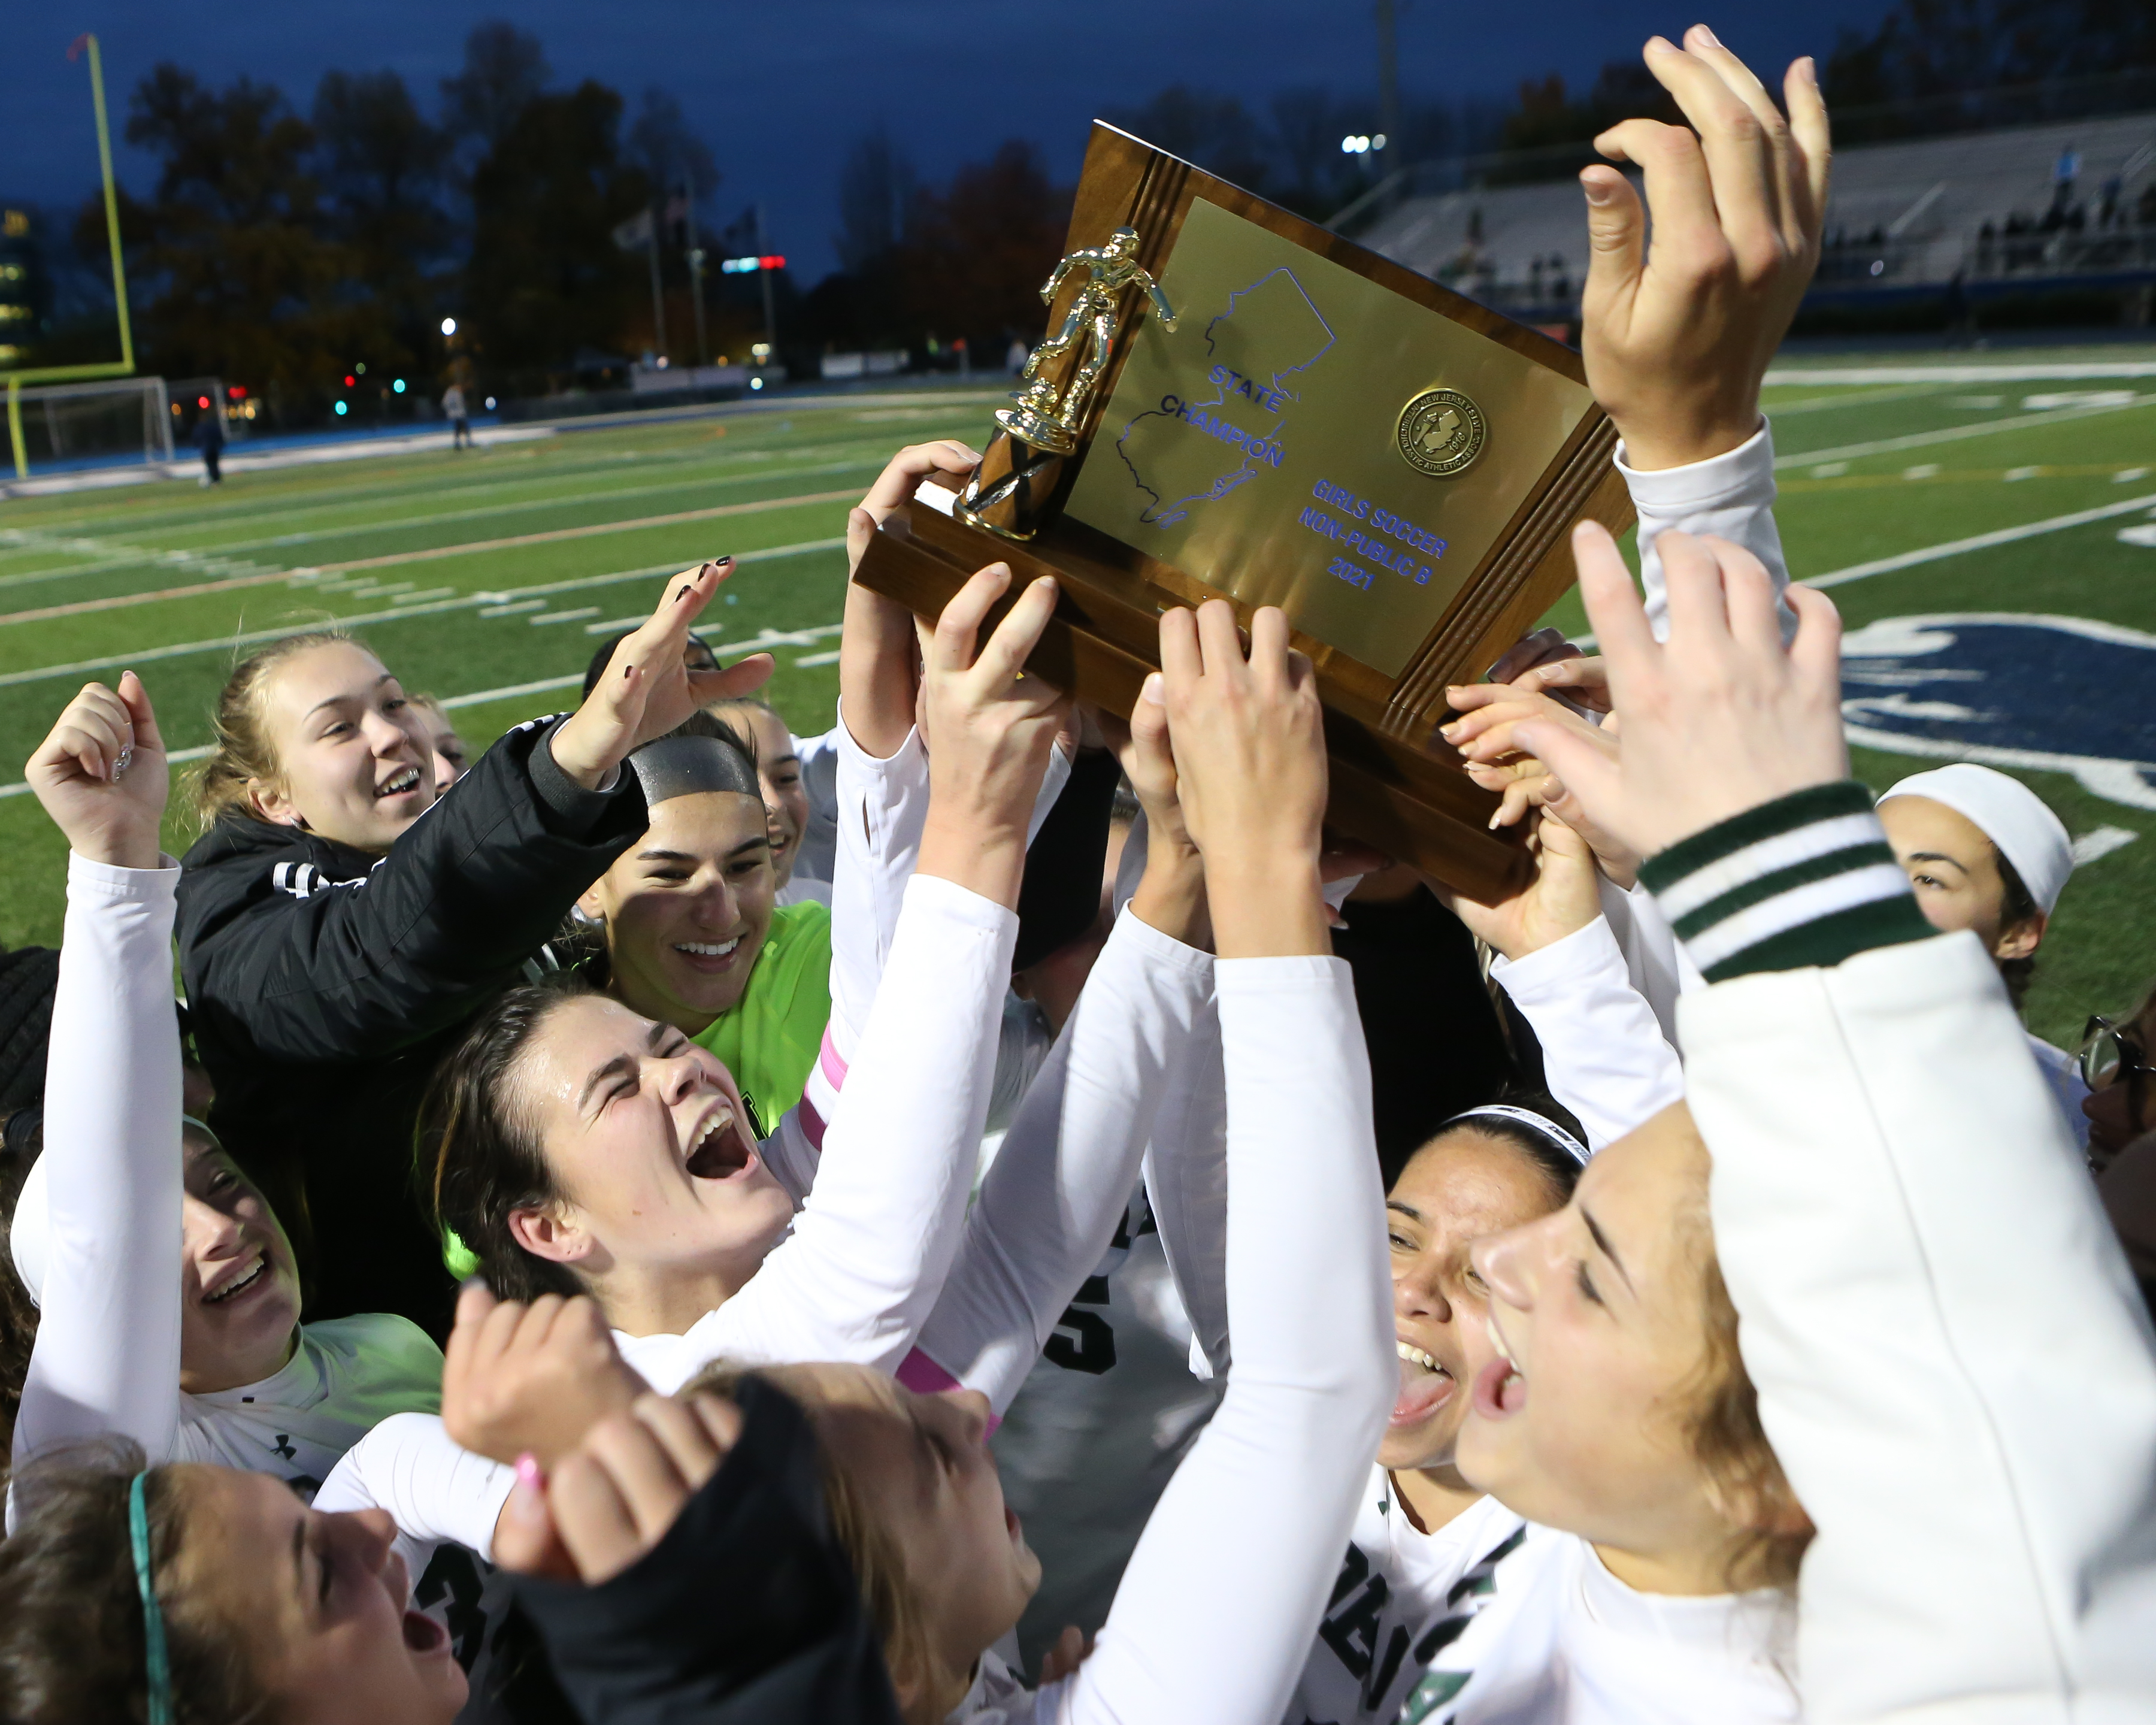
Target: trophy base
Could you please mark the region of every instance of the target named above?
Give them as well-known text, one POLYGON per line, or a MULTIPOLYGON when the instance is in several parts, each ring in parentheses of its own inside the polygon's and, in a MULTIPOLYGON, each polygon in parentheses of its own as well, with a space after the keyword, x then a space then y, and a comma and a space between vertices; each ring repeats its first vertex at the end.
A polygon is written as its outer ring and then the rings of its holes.
MULTIPOLYGON (((1523 889, 1534 870, 1519 828, 1491 832, 1487 824, 1500 799, 1470 781, 1449 745, 1433 735, 1410 740, 1388 730, 1374 708, 1358 714, 1328 706, 1326 721, 1331 789, 1327 821, 1339 830, 1406 862, 1481 902, 1495 903, 1523 889)), ((1147 675, 1158 668, 1158 616, 1168 595, 1098 559, 1112 543, 1065 521, 1055 524, 1040 546, 1018 543, 1002 555, 1014 572, 1010 588, 990 611, 983 628, 998 623, 1033 579, 1050 574, 1060 582, 1058 604, 1026 666, 1058 689, 1119 715, 1132 710, 1147 675)), ((955 498, 947 516, 942 505, 918 499, 883 524, 865 550, 854 579, 932 621, 995 550, 974 531, 955 498)), ((1507 645, 1521 631, 1507 626, 1496 631, 1507 645)))
POLYGON ((1048 506, 1057 489, 1068 456, 1076 443, 1062 427, 1036 418, 1022 407, 997 412, 1000 428, 990 441, 981 463, 952 507, 953 515, 963 522, 1003 539, 1021 543, 1030 541, 1049 519, 1048 506), (1020 420, 1043 435, 1059 433, 1067 449, 1031 437, 1012 422, 1020 420))

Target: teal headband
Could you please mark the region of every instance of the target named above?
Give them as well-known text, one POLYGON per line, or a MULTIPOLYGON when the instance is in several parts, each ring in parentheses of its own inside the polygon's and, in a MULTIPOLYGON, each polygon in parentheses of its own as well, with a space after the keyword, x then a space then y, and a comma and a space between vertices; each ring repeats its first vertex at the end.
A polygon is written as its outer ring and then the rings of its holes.
POLYGON ((172 1680, 162 1611, 155 1590, 145 1493, 146 1470, 134 1476, 129 1488, 129 1524, 133 1563, 144 1618, 148 1725, 172 1725, 172 1680))

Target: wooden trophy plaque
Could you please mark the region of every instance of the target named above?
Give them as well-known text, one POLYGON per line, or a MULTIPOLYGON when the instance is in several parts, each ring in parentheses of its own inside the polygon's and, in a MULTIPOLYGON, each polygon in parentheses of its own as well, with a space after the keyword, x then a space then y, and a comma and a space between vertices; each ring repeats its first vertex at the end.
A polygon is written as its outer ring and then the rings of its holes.
POLYGON ((1571 349, 1099 121, 1079 185, 1048 340, 963 491, 931 481, 877 533, 855 578, 932 619, 974 570, 998 559, 1011 564, 1014 593, 1041 573, 1057 577, 1061 599, 1029 669, 1114 713, 1127 713, 1158 658, 1158 616, 1170 607, 1225 598, 1245 621, 1258 605, 1280 604, 1316 668, 1326 714, 1332 825, 1479 899, 1500 897, 1530 872, 1519 832, 1487 829, 1498 798, 1475 785, 1440 737, 1448 685, 1477 680, 1575 579, 1568 530, 1584 516, 1621 532, 1633 515, 1613 457, 1617 432, 1587 389, 1580 357, 1571 349))

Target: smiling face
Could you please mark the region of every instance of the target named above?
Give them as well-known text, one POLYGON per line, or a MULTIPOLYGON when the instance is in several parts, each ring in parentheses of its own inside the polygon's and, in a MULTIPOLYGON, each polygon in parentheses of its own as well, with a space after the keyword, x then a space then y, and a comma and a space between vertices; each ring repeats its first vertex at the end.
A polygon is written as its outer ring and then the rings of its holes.
POLYGON ((605 924, 613 993, 635 1009, 695 1035, 739 1003, 770 927, 775 895, 764 807, 757 798, 730 792, 701 792, 669 798, 651 808, 648 832, 578 901, 583 910, 605 924))
POLYGON ((190 1394, 213 1393, 261 1381, 279 1371, 292 1355, 301 1302, 300 1286, 291 1247, 270 1206, 223 1150, 191 1128, 182 1134, 186 1162, 181 1299, 182 1332, 181 1389, 190 1394))
POLYGON ((467 1685, 442 1625, 408 1608, 408 1577, 392 1547, 395 1527, 383 1510, 328 1515, 309 1509, 285 1483, 263 1475, 201 1465, 173 1469, 184 1495, 186 1532, 176 1580, 191 1600, 201 1596, 220 1622, 240 1626, 276 1717, 291 1725, 376 1725, 390 1719, 417 1725, 449 1725, 467 1698, 467 1685))
POLYGON ((524 1250, 571 1266, 598 1297, 613 1326, 639 1334, 678 1332, 745 1284, 784 1233, 792 1216, 791 1200, 757 1153, 737 1086, 724 1065, 665 1022, 647 1019, 603 996, 578 996, 555 1006, 532 1032, 510 1076, 512 1092, 536 1140, 559 1198, 549 1208, 511 1212, 510 1231, 524 1250))
POLYGON ((2010 927, 2005 927, 2005 884, 1999 869, 1999 853, 1991 839, 1969 819, 1945 804, 1921 795, 1907 794, 1889 798, 1878 806, 1878 814, 1897 858, 1909 876, 1919 908, 1930 924, 1943 932, 1972 930, 1996 959, 2028 957, 2041 942, 2045 924, 2041 916, 2010 927))
POLYGON ((1719 1575, 1735 1533, 1692 1450, 1690 1430, 1708 1359, 1703 1252, 1712 1251, 1705 1210, 1708 1157, 1686 1109, 1678 1103, 1594 1157, 1566 1208, 1476 1245, 1471 1255, 1488 1289, 1491 1336, 1502 1357, 1478 1373, 1456 1450, 1460 1472, 1523 1517, 1662 1563, 1719 1575))
POLYGON ((722 705, 709 711, 752 741, 755 748, 760 785, 765 805, 775 887, 783 889, 790 880, 798 856, 800 839, 809 819, 808 802, 796 746, 788 726, 773 710, 757 704, 746 702, 722 705))
POLYGON ((928 1671, 893 1671, 902 1697, 915 1697, 906 1712, 941 1719, 961 1700, 981 1655, 1015 1625, 1041 1580, 1040 1560, 1026 1544, 1019 1519, 1005 1502, 993 1455, 987 1445, 989 1404, 978 1391, 957 1390, 918 1395, 865 1366, 826 1364, 785 1368, 769 1375, 804 1406, 828 1460, 849 1477, 855 1500, 878 1517, 891 1544, 903 1554, 904 1582, 928 1671))
POLYGON ((382 855, 434 800, 433 743, 424 720, 406 699, 401 687, 372 653, 352 642, 331 641, 311 647, 278 663, 266 677, 259 696, 263 732, 279 770, 275 781, 251 780, 249 789, 254 812, 271 824, 297 826, 361 850, 382 855))
POLYGON ((1550 1181, 1516 1145, 1471 1127, 1458 1127, 1423 1147, 1405 1165, 1389 1196, 1387 1207, 1401 1388, 1377 1459, 1389 1471, 1449 1467, 1476 1375, 1497 1358, 1485 1326, 1488 1292, 1470 1258, 1473 1243, 1549 1213, 1559 1199, 1550 1181))

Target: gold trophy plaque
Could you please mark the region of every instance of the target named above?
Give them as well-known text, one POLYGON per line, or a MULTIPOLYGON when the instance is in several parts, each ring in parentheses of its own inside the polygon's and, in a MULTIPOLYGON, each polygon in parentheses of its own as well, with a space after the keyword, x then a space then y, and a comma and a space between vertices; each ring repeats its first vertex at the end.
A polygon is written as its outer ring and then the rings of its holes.
POLYGON ((1586 516, 1621 531, 1632 514, 1612 456, 1616 439, 1571 350, 1106 126, 1096 123, 1071 222, 1070 251, 1045 288, 1052 321, 976 470, 957 493, 931 483, 877 535, 858 572, 862 583, 931 617, 975 568, 1002 558, 1022 583, 1052 572, 1062 585, 1057 616, 1029 664, 1046 680, 1124 712, 1157 656, 1158 615, 1172 605, 1225 597, 1242 613, 1279 604, 1316 665, 1327 712, 1333 825, 1486 898, 1525 876, 1518 834, 1486 829, 1496 798, 1475 786, 1436 732, 1448 685, 1476 680, 1573 582, 1568 529, 1586 516))

